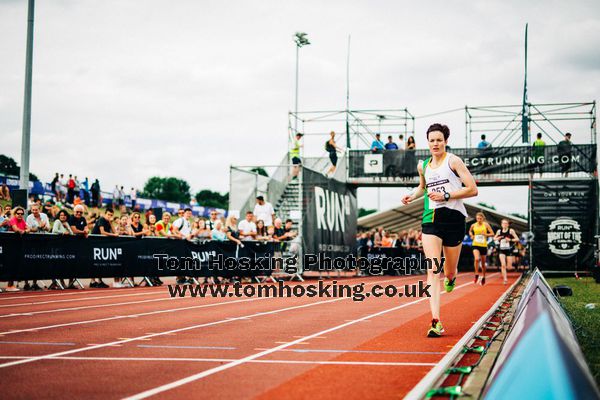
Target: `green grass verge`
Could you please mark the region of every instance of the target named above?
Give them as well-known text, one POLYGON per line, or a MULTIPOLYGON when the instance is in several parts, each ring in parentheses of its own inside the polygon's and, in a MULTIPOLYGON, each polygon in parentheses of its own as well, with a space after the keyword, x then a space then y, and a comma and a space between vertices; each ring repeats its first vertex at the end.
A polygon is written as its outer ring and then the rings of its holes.
POLYGON ((578 279, 572 277, 568 278, 547 278, 548 283, 552 287, 563 284, 573 288, 573 296, 565 297, 560 298, 560 302, 571 320, 583 353, 586 359, 596 383, 600 386, 600 284, 595 283, 594 278, 586 278, 578 279), (584 305, 594 303, 597 308, 591 309, 586 309, 584 305))

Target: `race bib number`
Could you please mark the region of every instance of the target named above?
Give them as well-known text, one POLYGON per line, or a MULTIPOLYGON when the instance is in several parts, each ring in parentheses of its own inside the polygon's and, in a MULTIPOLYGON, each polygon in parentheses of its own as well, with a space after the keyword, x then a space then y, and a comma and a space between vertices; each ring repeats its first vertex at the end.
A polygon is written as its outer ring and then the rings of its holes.
POLYGON ((484 235, 478 234, 479 235, 475 235, 475 240, 473 241, 480 243, 485 243, 486 241, 484 235))
POLYGON ((501 239, 500 244, 500 249, 502 250, 506 250, 510 249, 510 244, 508 240, 506 239, 501 239))

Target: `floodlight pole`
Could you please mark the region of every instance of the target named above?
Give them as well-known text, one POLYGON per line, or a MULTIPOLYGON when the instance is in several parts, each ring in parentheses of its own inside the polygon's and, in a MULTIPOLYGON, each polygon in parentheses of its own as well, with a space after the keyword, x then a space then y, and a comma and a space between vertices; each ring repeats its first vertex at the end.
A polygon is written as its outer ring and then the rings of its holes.
POLYGON ((298 126, 298 101, 299 79, 299 49, 303 46, 312 44, 306 37, 306 33, 300 32, 296 32, 294 36, 294 40, 296 45, 296 65, 295 88, 295 112, 294 131, 294 135, 298 133, 297 124, 298 126))
POLYGON ((28 0, 28 16, 27 35, 26 58, 25 83, 24 96, 23 122, 22 133, 21 159, 20 178, 20 188, 28 191, 29 183, 29 170, 30 148, 31 109, 32 81, 32 66, 33 50, 34 16, 35 0, 28 0))

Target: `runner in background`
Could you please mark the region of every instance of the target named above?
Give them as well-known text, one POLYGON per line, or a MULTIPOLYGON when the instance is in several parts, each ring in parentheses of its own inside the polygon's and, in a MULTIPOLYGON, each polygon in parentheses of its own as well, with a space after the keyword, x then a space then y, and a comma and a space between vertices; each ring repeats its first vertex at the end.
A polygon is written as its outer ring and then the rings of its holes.
POLYGON ((469 235, 472 240, 472 249, 474 257, 474 270, 475 274, 474 281, 475 285, 478 281, 479 275, 479 266, 481 262, 482 275, 481 284, 485 285, 486 263, 486 259, 488 247, 488 237, 493 237, 494 233, 490 225, 486 221, 485 215, 481 212, 476 213, 476 222, 471 225, 469 231, 469 235))
POLYGON ((502 219, 501 224, 501 229, 498 230, 494 238, 494 239, 498 244, 500 263, 501 261, 501 271, 503 279, 503 283, 507 285, 507 268, 512 267, 513 259, 513 251, 514 243, 520 241, 514 229, 510 228, 510 222, 506 219, 502 219))
MULTIPOLYGON (((445 277, 444 284, 446 292, 450 292, 455 288, 458 261, 465 232, 465 219, 467 215, 462 199, 476 196, 478 192, 476 184, 471 174, 461 159, 455 155, 445 152, 450 132, 447 126, 439 124, 432 124, 427 131, 427 138, 431 156, 418 166, 420 178, 420 184, 412 193, 402 198, 402 203, 407 204, 425 195, 422 228, 422 236, 423 248, 426 258, 433 261, 442 262, 442 250, 444 256, 443 265, 445 277)), ((444 331, 440 318, 440 275, 435 273, 435 262, 432 269, 428 269, 427 283, 431 286, 431 296, 429 300, 432 317, 431 325, 427 333, 428 337, 440 337, 444 331)))

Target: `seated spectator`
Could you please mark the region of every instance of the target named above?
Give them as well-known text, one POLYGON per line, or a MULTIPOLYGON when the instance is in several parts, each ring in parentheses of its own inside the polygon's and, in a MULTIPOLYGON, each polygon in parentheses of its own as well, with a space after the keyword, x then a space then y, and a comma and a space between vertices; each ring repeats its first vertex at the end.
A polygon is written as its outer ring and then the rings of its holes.
POLYGON ((172 227, 173 233, 182 239, 192 240, 192 226, 190 222, 192 215, 192 211, 189 207, 184 210, 179 210, 178 213, 179 217, 173 222, 172 227))
POLYGON ((11 201, 10 190, 6 183, 2 183, 1 187, 0 188, 0 200, 2 200, 11 201))
POLYGON ((29 232, 44 233, 50 232, 51 228, 48 217, 45 213, 40 213, 40 207, 36 202, 31 208, 31 214, 27 217, 26 222, 29 232))
MULTIPOLYGON (((252 211, 247 211, 245 219, 239 222, 238 227, 240 235, 240 239, 246 241, 255 240, 257 235, 257 225, 253 222, 254 216, 252 211)), ((264 222, 263 225, 264 227, 264 222)))
POLYGON ((224 241, 228 238, 227 237, 226 233, 223 228, 223 223, 219 220, 217 220, 214 224, 214 228, 212 229, 211 236, 212 240, 220 241, 224 241))
POLYGON ((375 153, 378 152, 380 152, 384 150, 384 145, 380 138, 380 134, 378 132, 375 136, 375 140, 372 142, 371 147, 371 151, 375 153))
POLYGON ((227 239, 234 242, 239 245, 243 246, 240 240, 239 241, 240 234, 237 227, 237 219, 235 216, 231 215, 227 218, 226 223, 226 235, 227 239))
POLYGON ((73 235, 73 232, 68 220, 70 216, 66 210, 60 210, 58 214, 58 218, 54 222, 52 230, 52 233, 56 234, 65 235, 73 235))
POLYGON ((386 150, 398 150, 398 146, 397 144, 393 142, 393 138, 390 134, 390 136, 388 136, 388 141, 384 146, 386 150))

